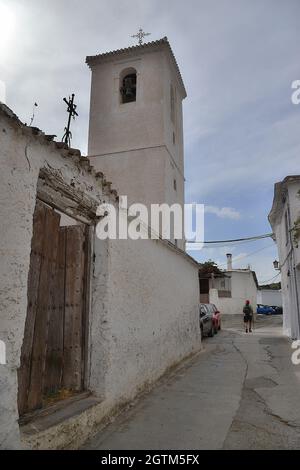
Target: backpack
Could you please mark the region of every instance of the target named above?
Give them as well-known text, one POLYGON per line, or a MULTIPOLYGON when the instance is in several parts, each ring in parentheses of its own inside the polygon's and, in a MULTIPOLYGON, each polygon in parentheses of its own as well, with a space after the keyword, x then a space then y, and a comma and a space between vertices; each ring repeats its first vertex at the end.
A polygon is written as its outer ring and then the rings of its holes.
POLYGON ((251 307, 249 305, 245 305, 243 309, 243 313, 247 315, 250 315, 251 313, 251 307))

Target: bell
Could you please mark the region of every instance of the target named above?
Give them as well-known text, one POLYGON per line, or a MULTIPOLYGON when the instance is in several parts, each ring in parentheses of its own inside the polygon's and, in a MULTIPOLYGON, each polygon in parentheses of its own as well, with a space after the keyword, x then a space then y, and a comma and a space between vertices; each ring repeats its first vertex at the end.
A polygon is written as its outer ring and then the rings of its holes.
POLYGON ((125 96, 128 97, 132 97, 134 95, 133 91, 134 90, 130 87, 127 88, 126 86, 125 91, 125 96))
POLYGON ((135 100, 136 86, 136 81, 133 77, 129 76, 128 76, 123 79, 123 86, 120 90, 126 102, 135 100))

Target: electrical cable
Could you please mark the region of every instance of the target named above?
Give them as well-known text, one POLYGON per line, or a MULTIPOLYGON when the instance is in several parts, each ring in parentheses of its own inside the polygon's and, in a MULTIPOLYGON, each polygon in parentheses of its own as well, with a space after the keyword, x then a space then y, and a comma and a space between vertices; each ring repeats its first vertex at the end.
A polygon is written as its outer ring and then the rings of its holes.
MULTIPOLYGON (((259 252, 264 250, 265 249, 272 247, 274 245, 269 245, 265 246, 248 254, 244 255, 240 257, 234 258, 233 256, 233 261, 240 261, 240 260, 248 257, 259 252)), ((217 266, 221 267, 227 265, 227 261, 226 263, 223 263, 217 266)))
POLYGON ((206 245, 209 244, 229 243, 233 243, 245 241, 253 241, 262 239, 267 238, 271 238, 273 235, 273 233, 267 233, 269 234, 257 235, 259 236, 248 237, 237 239, 222 240, 206 241, 202 241, 202 242, 194 240, 188 241, 186 242, 191 243, 202 243, 206 245))
POLYGON ((277 274, 272 278, 268 280, 260 281, 259 285, 260 283, 260 285, 267 284, 271 281, 278 277, 281 273, 280 271, 278 274, 277 274))

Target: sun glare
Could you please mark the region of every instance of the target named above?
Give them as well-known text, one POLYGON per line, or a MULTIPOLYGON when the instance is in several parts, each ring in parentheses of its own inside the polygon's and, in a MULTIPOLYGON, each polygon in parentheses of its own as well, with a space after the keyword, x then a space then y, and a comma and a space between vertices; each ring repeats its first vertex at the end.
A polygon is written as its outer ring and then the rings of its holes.
POLYGON ((16 20, 14 12, 4 3, 0 0, 0 57, 2 58, 6 53, 9 47, 9 43, 13 36, 15 31, 15 26, 16 20))

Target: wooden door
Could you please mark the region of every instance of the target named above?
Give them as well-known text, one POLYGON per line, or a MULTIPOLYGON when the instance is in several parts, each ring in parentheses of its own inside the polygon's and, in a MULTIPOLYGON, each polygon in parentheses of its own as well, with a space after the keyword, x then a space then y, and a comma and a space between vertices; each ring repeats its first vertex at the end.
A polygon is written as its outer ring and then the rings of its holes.
POLYGON ((28 282, 28 305, 23 344, 21 354, 21 362, 18 374, 19 387, 18 392, 18 402, 20 415, 44 406, 49 395, 53 396, 63 390, 76 391, 82 390, 84 385, 84 364, 85 308, 86 264, 85 245, 86 231, 83 225, 60 227, 60 215, 52 209, 38 201, 36 207, 34 215, 32 244, 28 282))

